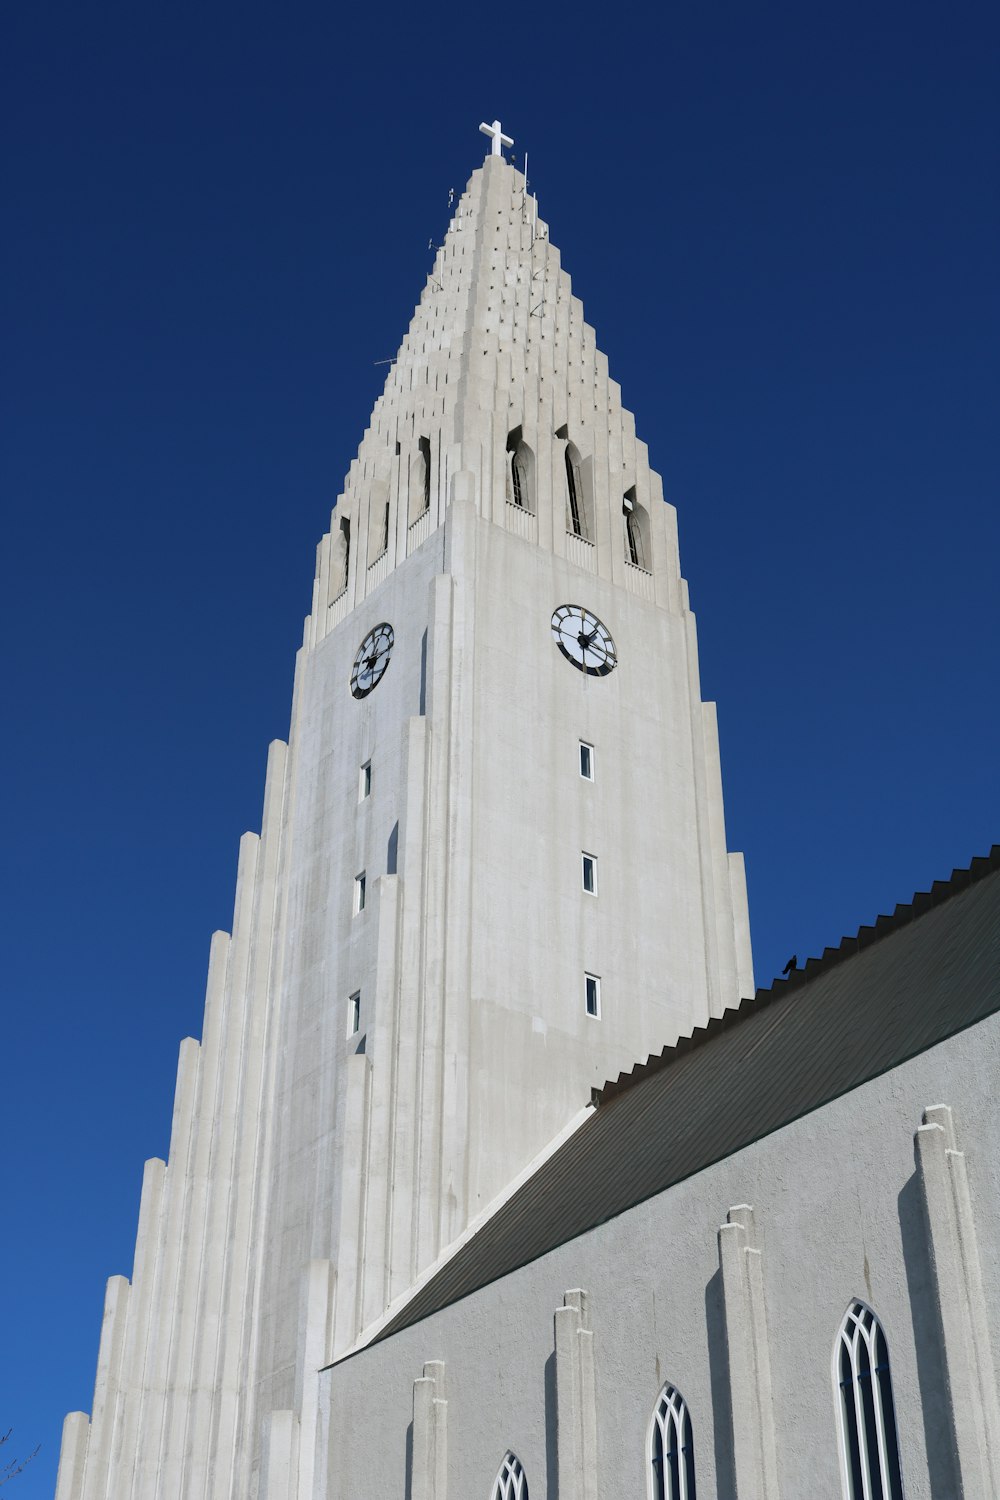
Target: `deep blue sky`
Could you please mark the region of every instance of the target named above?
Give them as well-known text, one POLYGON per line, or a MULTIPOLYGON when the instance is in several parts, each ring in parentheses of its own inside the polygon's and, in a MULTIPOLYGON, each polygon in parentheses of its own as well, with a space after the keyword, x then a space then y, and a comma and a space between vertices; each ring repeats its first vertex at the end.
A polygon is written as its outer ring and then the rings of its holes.
POLYGON ((267 741, 287 732, 291 677, 319 537, 396 348, 447 220, 447 196, 482 159, 478 122, 499 114, 529 160, 542 211, 679 516, 683 566, 699 621, 704 696, 718 700, 730 846, 746 852, 758 982, 767 983, 791 952, 814 953, 987 848, 998 836, 998 214, 996 160, 1000 14, 993 5, 721 4, 596 7, 245 5, 34 4, 7 7, 0 62, 4 142, 2 268, 5 707, 4 1230, 0 1244, 0 1428, 43 1453, 9 1491, 20 1500, 51 1495, 63 1412, 90 1406, 105 1276, 130 1272, 142 1159, 166 1152, 178 1040, 199 1033, 209 932, 229 925, 238 835, 258 825, 267 741))

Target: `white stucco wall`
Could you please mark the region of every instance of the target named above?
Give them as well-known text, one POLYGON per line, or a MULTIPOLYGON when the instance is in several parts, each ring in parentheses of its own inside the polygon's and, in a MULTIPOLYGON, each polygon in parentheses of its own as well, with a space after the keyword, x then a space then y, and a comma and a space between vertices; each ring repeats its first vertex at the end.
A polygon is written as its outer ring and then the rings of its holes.
POLYGON ((599 1495, 643 1499, 647 1495, 644 1453, 652 1407, 665 1380, 677 1384, 689 1405, 694 1429, 699 1497, 734 1494, 723 1309, 716 1232, 731 1205, 752 1203, 762 1256, 781 1495, 787 1500, 841 1495, 831 1365, 835 1334, 851 1299, 866 1300, 881 1318, 889 1345, 907 1500, 939 1500, 954 1493, 943 1440, 945 1401, 913 1140, 924 1107, 941 1101, 953 1105, 959 1147, 965 1150, 993 1344, 1000 1333, 1000 1167, 996 1095, 1000 1049, 1000 1017, 992 1018, 497 1282, 323 1373, 321 1387, 328 1441, 328 1500, 405 1497, 412 1382, 427 1360, 446 1362, 449 1496, 486 1500, 501 1457, 511 1447, 525 1463, 532 1500, 556 1500, 552 1318, 568 1287, 588 1290, 596 1367, 599 1495))

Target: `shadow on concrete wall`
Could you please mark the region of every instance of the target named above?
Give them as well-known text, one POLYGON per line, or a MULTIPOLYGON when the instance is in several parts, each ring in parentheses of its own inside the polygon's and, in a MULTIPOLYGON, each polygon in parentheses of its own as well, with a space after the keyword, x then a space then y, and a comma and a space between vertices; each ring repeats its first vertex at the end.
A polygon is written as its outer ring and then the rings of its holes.
POLYGON ((719 1496, 736 1495, 736 1488, 731 1403, 730 1399, 727 1336, 721 1271, 717 1269, 706 1285, 705 1296, 706 1327, 709 1356, 712 1408, 714 1423, 714 1452, 716 1476, 716 1491, 719 1496))
POLYGON ((546 1449, 546 1494, 550 1500, 556 1500, 558 1493, 556 1374, 556 1362, 555 1355, 553 1351, 547 1358, 544 1369, 544 1394, 546 1449))
POLYGON ((405 1446, 405 1492, 406 1500, 412 1500, 413 1439, 413 1425, 412 1418, 406 1429, 405 1446))
MULTIPOLYGON (((949 1413, 950 1407, 943 1356, 943 1342, 939 1310, 928 1252, 926 1214, 918 1177, 914 1175, 906 1183, 897 1200, 903 1255, 913 1331, 932 1500, 952 1500, 961 1493, 949 1413)), ((905 1471, 906 1433, 901 1430, 899 1436, 904 1485, 907 1478, 905 1471)))
POLYGON ((419 692, 419 716, 426 715, 427 665, 428 641, 428 632, 425 628, 422 636, 421 645, 420 683, 419 692))

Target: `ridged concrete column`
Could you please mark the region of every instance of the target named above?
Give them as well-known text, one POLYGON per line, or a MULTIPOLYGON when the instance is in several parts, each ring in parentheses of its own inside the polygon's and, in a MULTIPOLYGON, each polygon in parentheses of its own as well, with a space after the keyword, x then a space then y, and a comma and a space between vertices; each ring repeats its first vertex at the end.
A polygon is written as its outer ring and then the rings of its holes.
POLYGON ((593 1335, 588 1326, 587 1293, 579 1289, 565 1292, 563 1305, 554 1315, 556 1371, 557 1449, 559 1500, 597 1500, 597 1427, 593 1335))
POLYGON ((311 1500, 315 1482, 319 1420, 320 1372, 331 1357, 336 1273, 331 1261, 318 1259, 310 1262, 303 1277, 298 1344, 300 1352, 296 1383, 296 1404, 299 1414, 298 1493, 301 1500, 311 1500))
POLYGON ((273 1412, 264 1420, 259 1500, 295 1500, 298 1481, 299 1421, 294 1411, 282 1410, 273 1412))
POLYGON ((927 1108, 915 1136, 916 1161, 925 1205, 929 1256, 940 1318, 949 1421, 956 1453, 962 1500, 994 1500, 1000 1493, 1000 1411, 976 1230, 963 1152, 958 1150, 951 1107, 940 1105, 927 1108))
POLYGON ((66 1416, 63 1426, 56 1489, 55 1500, 77 1500, 82 1488, 90 1431, 89 1417, 84 1412, 73 1412, 66 1416))
POLYGON ((96 1376, 89 1443, 81 1493, 88 1500, 102 1500, 107 1491, 114 1421, 121 1386, 122 1358, 126 1332, 130 1286, 126 1277, 114 1275, 107 1283, 96 1376))
POLYGON ((725 1306, 737 1500, 778 1500, 776 1445, 769 1352, 763 1289, 761 1254, 756 1247, 752 1207, 739 1204, 728 1211, 726 1224, 719 1229, 719 1255, 725 1306))
POLYGON ((443 1395, 445 1370, 444 1362, 435 1361, 424 1364, 422 1377, 413 1382, 412 1474, 409 1500, 446 1500, 447 1484, 447 1402, 443 1395))

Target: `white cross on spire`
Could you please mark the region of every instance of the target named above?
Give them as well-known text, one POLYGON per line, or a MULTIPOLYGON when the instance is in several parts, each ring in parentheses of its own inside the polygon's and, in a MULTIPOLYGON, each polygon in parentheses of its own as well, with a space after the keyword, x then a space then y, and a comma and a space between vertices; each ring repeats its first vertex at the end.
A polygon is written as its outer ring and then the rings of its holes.
POLYGON ((491 125, 480 123, 480 132, 492 138, 492 156, 502 156, 502 146, 512 147, 514 143, 513 139, 503 133, 500 121, 495 119, 491 125))

